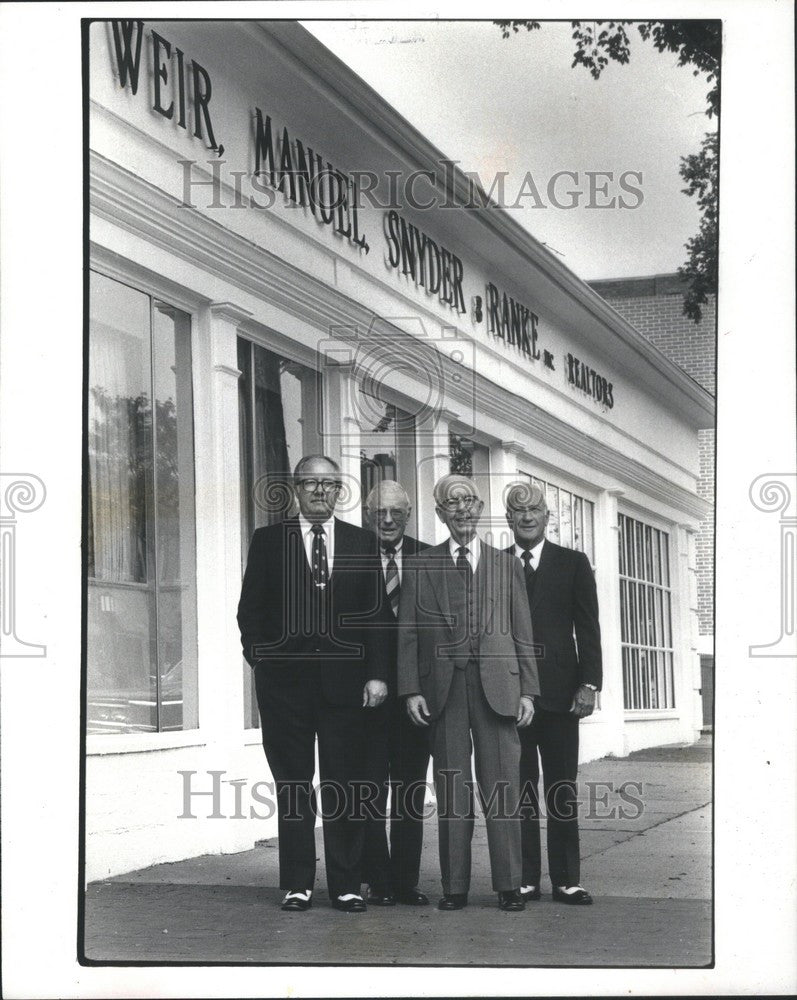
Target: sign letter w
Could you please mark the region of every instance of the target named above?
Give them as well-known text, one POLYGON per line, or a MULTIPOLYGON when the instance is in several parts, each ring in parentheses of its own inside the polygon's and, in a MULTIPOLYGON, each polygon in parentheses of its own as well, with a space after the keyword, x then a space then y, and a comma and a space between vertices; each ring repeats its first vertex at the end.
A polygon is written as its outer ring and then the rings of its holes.
POLYGON ((129 76, 132 93, 136 94, 138 85, 141 49, 143 34, 143 21, 122 20, 112 22, 114 41, 120 85, 125 88, 129 76), (132 51, 132 44, 134 28, 137 28, 134 55, 132 51))

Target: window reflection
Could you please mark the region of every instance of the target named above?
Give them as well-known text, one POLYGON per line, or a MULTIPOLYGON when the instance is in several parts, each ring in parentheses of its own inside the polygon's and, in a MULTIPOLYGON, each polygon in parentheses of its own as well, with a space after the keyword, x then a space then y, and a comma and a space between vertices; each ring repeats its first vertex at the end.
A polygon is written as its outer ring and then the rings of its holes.
POLYGON ((91 274, 88 434, 88 732, 99 733, 182 730, 197 727, 196 664, 196 578, 193 435, 190 316, 107 277, 91 274))

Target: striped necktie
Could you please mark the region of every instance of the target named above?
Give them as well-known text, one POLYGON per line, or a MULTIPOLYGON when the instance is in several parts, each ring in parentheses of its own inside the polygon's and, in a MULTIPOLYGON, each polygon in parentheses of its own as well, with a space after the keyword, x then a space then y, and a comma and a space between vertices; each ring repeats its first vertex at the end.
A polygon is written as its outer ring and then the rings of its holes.
POLYGON ((397 566, 395 559, 396 551, 395 547, 388 546, 383 550, 388 557, 387 565, 385 571, 385 582, 386 590, 391 609, 394 617, 398 617, 398 612, 400 592, 400 581, 397 566))

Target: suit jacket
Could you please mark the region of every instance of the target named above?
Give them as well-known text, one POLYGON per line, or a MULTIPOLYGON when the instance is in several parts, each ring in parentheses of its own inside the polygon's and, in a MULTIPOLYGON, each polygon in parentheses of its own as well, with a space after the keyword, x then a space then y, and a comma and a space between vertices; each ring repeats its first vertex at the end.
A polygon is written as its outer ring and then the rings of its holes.
MULTIPOLYGON (((388 683, 389 691, 389 696, 395 697, 397 693, 397 661, 398 639, 398 623, 389 607, 389 602, 385 593, 385 602, 388 607, 390 623, 383 631, 382 640, 388 661, 389 675, 388 683)), ((409 558, 429 548, 428 544, 405 535, 403 539, 402 552, 402 586, 409 558)), ((384 572, 382 572, 382 579, 384 585, 384 572)))
POLYGON ((389 667, 384 642, 384 629, 392 614, 386 604, 381 569, 371 532, 335 518, 335 545, 332 572, 326 588, 320 592, 313 584, 298 517, 255 531, 250 547, 237 615, 244 654, 250 665, 267 670, 270 683, 289 684, 296 675, 297 663, 317 662, 322 665, 323 694, 334 704, 360 704, 364 683, 371 678, 388 682, 389 667))
MULTIPOLYGON (((537 570, 530 607, 535 639, 540 648, 539 659, 541 693, 536 702, 543 708, 553 711, 569 712, 576 689, 583 683, 594 684, 599 690, 602 684, 602 658, 597 593, 594 576, 588 558, 584 553, 563 547, 546 539, 537 570)), ((522 567, 520 560, 513 556, 517 564, 522 567)), ((509 551, 514 553, 514 545, 509 551)))
MULTIPOLYGON (((439 716, 445 706, 454 670, 464 668, 473 655, 468 639, 468 623, 457 619, 452 613, 452 589, 460 578, 446 541, 405 561, 399 613, 398 660, 398 695, 423 694, 432 718, 439 716)), ((533 696, 540 694, 529 610, 522 571, 517 560, 482 542, 480 560, 472 582, 478 593, 478 658, 483 689, 489 704, 496 713, 506 716, 516 716, 521 695, 533 696)))

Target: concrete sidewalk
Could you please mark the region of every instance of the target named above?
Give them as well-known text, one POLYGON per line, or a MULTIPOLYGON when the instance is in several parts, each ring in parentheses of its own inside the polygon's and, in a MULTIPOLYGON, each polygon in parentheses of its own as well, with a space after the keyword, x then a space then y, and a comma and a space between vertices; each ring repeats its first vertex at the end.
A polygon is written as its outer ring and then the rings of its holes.
POLYGON ((580 966, 707 966, 711 960, 711 742, 705 737, 695 746, 656 748, 621 759, 607 758, 581 766, 582 881, 596 900, 592 907, 568 907, 551 901, 546 877, 543 882, 543 899, 517 914, 500 913, 490 883, 484 823, 477 818, 473 852, 473 880, 467 909, 447 914, 435 909, 440 890, 435 819, 427 822, 420 887, 430 895, 430 907, 369 908, 366 914, 342 915, 328 905, 319 830, 319 867, 312 911, 290 915, 279 910, 276 839, 240 854, 205 856, 153 867, 89 885, 86 896, 85 958, 94 961, 207 963, 580 966))

